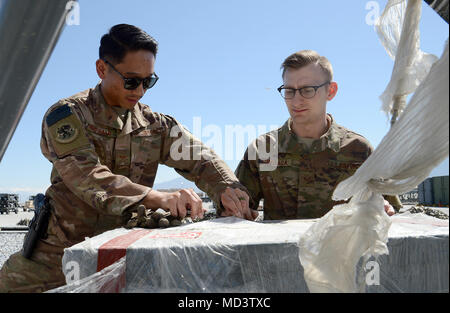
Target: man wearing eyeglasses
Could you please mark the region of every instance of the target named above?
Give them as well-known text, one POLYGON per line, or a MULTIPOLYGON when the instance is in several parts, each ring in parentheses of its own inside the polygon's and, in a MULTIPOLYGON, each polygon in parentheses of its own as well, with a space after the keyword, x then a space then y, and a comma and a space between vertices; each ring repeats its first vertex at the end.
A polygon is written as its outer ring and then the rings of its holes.
MULTIPOLYGON (((290 117, 284 125, 278 129, 261 136, 259 141, 254 141, 247 151, 236 169, 236 175, 249 191, 251 196, 251 209, 256 210, 261 199, 264 199, 264 220, 313 218, 323 217, 335 204, 341 203, 332 200, 332 193, 339 182, 352 175, 356 170, 368 157, 373 149, 370 144, 364 137, 337 124, 333 117, 325 111, 327 102, 333 99, 338 89, 337 83, 332 80, 333 72, 331 64, 326 58, 311 50, 303 50, 289 56, 282 64, 282 76, 284 83, 278 90, 285 101, 290 117), (249 149, 258 150, 257 142, 269 142, 268 138, 274 138, 278 149, 276 166, 269 170, 260 167, 269 161, 249 153, 249 149)), ((398 197, 385 196, 398 210, 401 205, 398 197)), ((389 202, 385 200, 385 211, 390 215, 395 213, 389 202)))
POLYGON ((149 107, 139 102, 147 90, 153 87, 158 80, 154 67, 157 50, 157 42, 142 30, 131 25, 121 24, 113 27, 101 39, 96 69, 101 81, 96 87, 59 101, 48 110, 43 120, 41 146, 42 153, 53 165, 51 185, 46 192, 46 208, 50 210, 49 218, 43 218, 43 224, 48 223, 31 254, 27 256, 24 247, 29 245, 26 238, 23 251, 12 255, 0 271, 0 292, 40 292, 66 284, 62 266, 63 249, 108 230, 123 226, 130 214, 130 210, 141 204, 150 209, 162 208, 176 217, 185 217, 189 211, 192 219, 202 218, 204 213, 201 198, 191 189, 183 189, 176 192, 160 192, 152 188, 159 163, 175 168, 179 174, 192 181, 210 196, 220 209, 230 215, 252 220, 256 217, 249 210, 247 192, 230 169, 212 150, 205 146, 172 117, 151 111, 149 107), (172 144, 184 137, 183 148, 201 147, 202 157, 175 158, 172 144))

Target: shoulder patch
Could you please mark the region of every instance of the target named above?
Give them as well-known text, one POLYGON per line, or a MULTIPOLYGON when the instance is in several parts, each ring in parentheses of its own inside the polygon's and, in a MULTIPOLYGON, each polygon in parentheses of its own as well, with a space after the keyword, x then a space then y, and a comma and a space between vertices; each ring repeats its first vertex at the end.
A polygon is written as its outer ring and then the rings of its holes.
POLYGON ((79 130, 71 121, 67 121, 59 126, 56 130, 56 135, 55 140, 60 143, 66 144, 72 142, 77 138, 79 134, 79 130))
POLYGON ((53 147, 58 157, 62 157, 79 148, 90 144, 80 120, 73 113, 71 109, 68 105, 64 105, 59 107, 53 111, 47 116, 46 121, 48 128, 50 138, 53 144, 53 147))

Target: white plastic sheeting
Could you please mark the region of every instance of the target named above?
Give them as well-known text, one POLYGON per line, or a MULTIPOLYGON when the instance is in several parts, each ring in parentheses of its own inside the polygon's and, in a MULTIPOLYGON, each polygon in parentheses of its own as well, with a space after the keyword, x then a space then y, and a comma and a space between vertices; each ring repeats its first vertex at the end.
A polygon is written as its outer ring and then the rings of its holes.
MULTIPOLYGON (((377 257, 389 253, 386 245, 389 220, 384 213, 382 194, 397 195, 412 190, 429 175, 432 169, 443 161, 449 155, 449 84, 448 41, 440 59, 434 63, 425 79, 424 54, 418 50, 418 22, 420 18, 420 5, 418 0, 409 0, 406 22, 400 41, 397 28, 390 28, 385 45, 390 53, 396 53, 396 62, 391 82, 388 87, 390 97, 398 93, 411 93, 422 80, 404 111, 374 152, 352 176, 338 185, 333 194, 333 200, 351 199, 350 203, 335 207, 307 232, 308 236, 302 237, 300 241, 300 260, 304 267, 307 284, 312 292, 352 292, 363 291, 361 282, 356 279, 355 264, 361 258, 377 257)), ((399 5, 400 1, 389 1, 386 11, 391 12, 390 6, 399 5)), ((390 15, 393 20, 398 19, 398 14, 390 15)))
MULTIPOLYGON (((228 217, 165 229, 146 230, 138 229, 129 230, 122 228, 109 231, 66 249, 63 258, 63 268, 68 280, 73 280, 74 263, 79 265, 80 280, 49 292, 261 292, 309 292, 303 273, 303 268, 298 259, 300 238, 310 235, 306 232, 312 225, 318 224, 318 220, 301 220, 275 221, 258 223, 232 217, 228 217), (107 246, 109 254, 114 255, 117 250, 131 233, 146 231, 142 237, 126 247, 126 255, 97 273, 98 261, 107 246)), ((356 266, 360 274, 357 278, 364 283, 367 292, 448 292, 449 256, 448 242, 449 222, 432 217, 416 214, 388 218, 392 223, 388 236, 389 255, 379 260, 377 269, 361 259, 356 266)))
POLYGON ((303 238, 301 242, 300 258, 305 267, 305 276, 312 291, 323 292, 330 291, 355 292, 361 290, 356 284, 350 285, 355 275, 352 269, 354 261, 362 257, 376 256, 387 252, 384 244, 388 227, 386 219, 383 215, 383 208, 381 194, 400 194, 413 189, 429 175, 432 169, 446 158, 449 152, 449 102, 448 43, 440 60, 434 64, 423 84, 418 88, 404 112, 373 153, 352 176, 338 185, 333 195, 334 200, 353 198, 348 205, 337 206, 321 219, 311 232, 311 236, 303 238), (352 242, 355 247, 359 246, 366 247, 361 249, 345 249, 347 242, 352 242), (327 238, 331 238, 340 245, 330 245, 327 238), (333 261, 337 259, 348 263, 340 264, 333 261), (322 264, 322 268, 316 269, 317 264, 322 264), (357 242, 352 241, 357 238, 357 242))
MULTIPOLYGON (((395 62, 390 81, 385 91, 380 97, 382 101, 382 110, 388 114, 393 111, 394 101, 396 99, 406 100, 406 96, 414 92, 415 90, 427 75, 432 64, 438 59, 435 55, 424 53, 420 48, 420 40, 419 25, 423 0, 409 0, 407 5, 407 0, 390 0, 387 4, 381 16, 376 22, 375 27, 381 42, 388 54, 395 62)), ((404 109, 406 103, 402 101, 398 101, 398 106, 399 115, 404 109)))
POLYGON ((442 162, 449 155, 449 65, 448 44, 447 42, 443 55, 433 66, 428 76, 414 94, 404 112, 397 122, 390 130, 372 154, 352 176, 338 185, 332 199, 346 199, 368 188, 373 192, 392 195, 401 194, 413 189, 428 177, 432 169, 442 162))
POLYGON ((362 256, 364 264, 372 256, 376 256, 389 253, 386 245, 388 232, 391 222, 383 209, 384 201, 381 196, 372 193, 372 197, 365 201, 356 197, 347 204, 336 206, 309 229, 300 240, 299 256, 304 269, 305 279, 311 292, 364 292, 364 284, 356 280, 355 269, 362 256))

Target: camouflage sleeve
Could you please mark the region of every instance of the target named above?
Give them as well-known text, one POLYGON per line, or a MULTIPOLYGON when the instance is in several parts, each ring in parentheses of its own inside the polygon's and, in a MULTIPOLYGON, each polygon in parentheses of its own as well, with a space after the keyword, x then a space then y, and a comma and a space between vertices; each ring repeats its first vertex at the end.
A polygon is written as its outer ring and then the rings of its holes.
POLYGON ((57 173, 56 177, 52 176, 52 180, 61 179, 70 191, 89 205, 107 214, 121 215, 126 208, 142 200, 151 188, 131 182, 127 177, 113 174, 108 167, 101 164, 93 144, 85 132, 81 118, 81 113, 69 104, 60 103, 48 110, 44 118, 42 127, 41 148, 43 154, 52 164, 57 173))
POLYGON ((400 199, 398 195, 383 195, 384 199, 388 201, 397 213, 398 213, 403 206, 400 199))
POLYGON ((240 182, 246 187, 249 192, 251 201, 250 202, 250 208, 254 210, 258 210, 259 203, 263 196, 262 191, 258 169, 257 163, 253 160, 249 160, 248 155, 248 149, 247 149, 242 160, 241 160, 236 169, 235 173, 240 182))
POLYGON ((248 193, 245 187, 241 184, 227 164, 210 148, 203 144, 199 139, 195 138, 192 134, 173 118, 167 115, 160 114, 162 124, 165 130, 162 136, 162 150, 160 159, 162 164, 166 165, 175 169, 183 177, 195 183, 198 188, 207 193, 216 204, 218 208, 217 213, 219 214, 223 209, 220 198, 222 193, 228 187, 241 189, 248 193))

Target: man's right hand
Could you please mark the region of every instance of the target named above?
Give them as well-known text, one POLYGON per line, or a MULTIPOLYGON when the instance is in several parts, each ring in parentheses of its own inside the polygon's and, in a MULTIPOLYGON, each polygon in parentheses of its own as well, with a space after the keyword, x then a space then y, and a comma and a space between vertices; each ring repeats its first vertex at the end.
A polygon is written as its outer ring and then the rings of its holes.
POLYGON ((198 195, 191 189, 182 189, 175 192, 162 192, 155 190, 150 191, 143 200, 142 204, 144 204, 146 208, 152 209, 156 209, 160 208, 170 212, 172 216, 183 218, 187 216, 187 209, 191 211, 190 215, 193 220, 197 218, 202 219, 205 211, 202 206, 202 201, 198 195))
POLYGON ((227 187, 225 191, 221 195, 221 202, 224 208, 224 210, 221 215, 222 217, 229 216, 235 216, 249 220, 254 221, 258 215, 257 211, 250 209, 249 204, 249 197, 247 193, 238 188, 233 188, 227 187))

